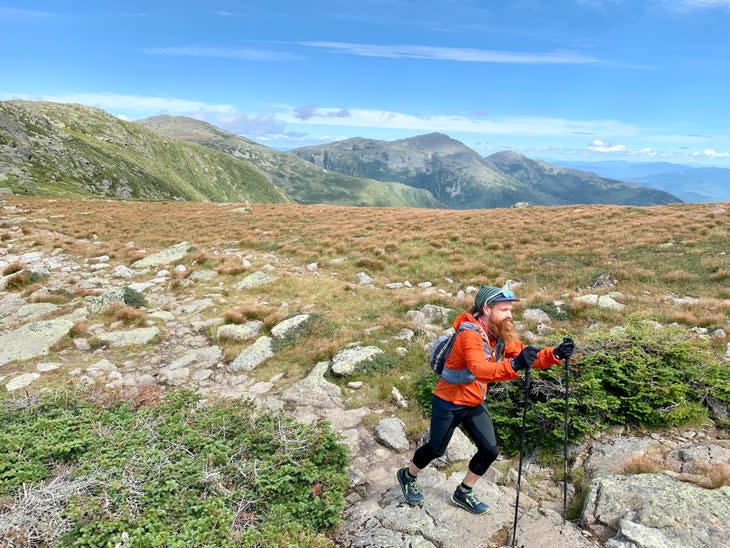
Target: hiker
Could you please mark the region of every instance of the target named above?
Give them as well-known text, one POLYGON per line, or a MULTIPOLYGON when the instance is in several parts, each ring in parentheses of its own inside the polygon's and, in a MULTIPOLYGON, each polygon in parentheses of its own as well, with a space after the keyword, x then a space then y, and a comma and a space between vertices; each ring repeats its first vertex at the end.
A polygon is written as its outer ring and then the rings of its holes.
POLYGON ((450 498, 454 503, 475 514, 487 512, 488 505, 478 500, 472 491, 474 485, 499 455, 492 420, 484 404, 488 383, 519 378, 518 372, 533 367, 540 369, 548 368, 571 356, 574 349, 574 342, 567 337, 559 346, 542 348, 526 346, 519 341, 513 327, 512 312, 513 302, 519 300, 512 291, 481 284, 472 309, 455 318, 453 326, 456 331, 462 322, 471 322, 478 326, 479 330, 464 329, 458 333, 444 367, 450 369, 468 369, 476 380, 462 384, 452 384, 439 377, 432 395, 432 411, 429 442, 417 449, 409 466, 399 469, 396 475, 406 501, 414 506, 424 500, 416 484, 417 474, 433 460, 443 455, 456 427, 461 425, 476 446, 477 451, 470 461, 464 478, 450 498))

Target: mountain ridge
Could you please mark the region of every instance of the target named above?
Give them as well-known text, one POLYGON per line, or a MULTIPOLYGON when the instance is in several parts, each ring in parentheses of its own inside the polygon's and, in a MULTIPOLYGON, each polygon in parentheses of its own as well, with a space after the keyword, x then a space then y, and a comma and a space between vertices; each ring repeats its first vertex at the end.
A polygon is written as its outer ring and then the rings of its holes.
POLYGON ((333 172, 314 165, 295 155, 287 152, 280 152, 202 121, 186 117, 176 117, 164 115, 142 119, 134 122, 163 135, 192 142, 227 154, 250 163, 272 182, 285 190, 288 195, 297 202, 303 204, 326 203, 344 205, 439 208, 444 206, 429 193, 397 182, 380 181, 333 172))
POLYGON ((663 191, 621 181, 599 177, 595 174, 562 168, 539 160, 532 160, 516 152, 504 151, 485 158, 462 143, 442 133, 433 133, 394 141, 357 138, 326 144, 298 148, 290 151, 320 167, 347 174, 371 177, 378 180, 397 180, 410 185, 428 190, 439 200, 454 209, 468 209, 512 206, 519 201, 537 205, 564 205, 573 203, 592 204, 651 205, 680 202, 679 198, 663 191))

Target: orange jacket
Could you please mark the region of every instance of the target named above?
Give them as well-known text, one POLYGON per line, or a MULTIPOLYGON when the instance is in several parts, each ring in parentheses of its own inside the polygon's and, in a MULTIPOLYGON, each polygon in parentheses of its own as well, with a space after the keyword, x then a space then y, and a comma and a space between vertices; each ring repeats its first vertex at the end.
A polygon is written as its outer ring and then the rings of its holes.
MULTIPOLYGON (((473 382, 465 384, 452 384, 442 379, 438 380, 433 393, 440 398, 458 405, 471 406, 480 405, 486 396, 488 383, 518 378, 519 376, 512 368, 511 359, 518 356, 525 345, 519 341, 513 341, 505 345, 503 358, 499 362, 494 349, 496 341, 483 331, 463 330, 457 337, 444 367, 452 369, 460 369, 467 368, 477 378, 473 382)), ((560 362, 554 356, 552 346, 540 350, 532 368, 545 369, 560 362)), ((456 331, 461 323, 466 321, 479 325, 478 321, 469 313, 464 313, 455 319, 453 326, 456 331)))

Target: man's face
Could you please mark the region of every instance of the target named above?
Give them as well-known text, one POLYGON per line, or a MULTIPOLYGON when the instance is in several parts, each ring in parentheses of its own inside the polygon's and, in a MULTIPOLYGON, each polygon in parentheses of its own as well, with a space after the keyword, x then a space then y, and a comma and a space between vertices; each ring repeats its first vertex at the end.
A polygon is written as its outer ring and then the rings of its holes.
POLYGON ((496 302, 489 306, 484 306, 484 313, 489 324, 499 326, 507 319, 512 320, 513 303, 510 300, 505 302, 496 302))

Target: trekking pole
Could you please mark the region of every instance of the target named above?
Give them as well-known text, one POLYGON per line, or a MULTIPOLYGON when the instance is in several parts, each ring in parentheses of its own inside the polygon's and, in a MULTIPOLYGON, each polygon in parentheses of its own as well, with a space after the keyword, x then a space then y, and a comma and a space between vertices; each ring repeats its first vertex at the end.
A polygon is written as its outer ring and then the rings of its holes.
POLYGON ((522 471, 524 450, 524 446, 526 426, 526 413, 529 396, 531 365, 526 369, 524 381, 525 383, 524 391, 522 421, 520 439, 520 450, 516 494, 515 509, 512 536, 512 541, 511 546, 516 547, 516 531, 519 505, 520 487, 522 471))
POLYGON ((569 382, 570 374, 569 357, 566 355, 564 364, 565 376, 565 390, 564 427, 564 448, 563 462, 564 466, 563 495, 563 525, 565 525, 567 516, 567 492, 568 470, 567 462, 568 460, 568 443, 569 425, 568 414, 569 382))

